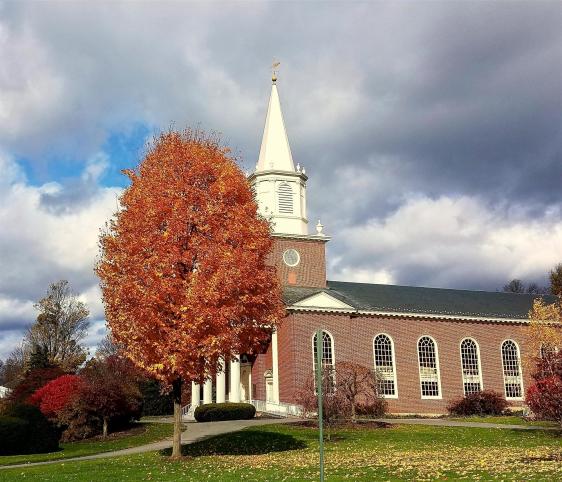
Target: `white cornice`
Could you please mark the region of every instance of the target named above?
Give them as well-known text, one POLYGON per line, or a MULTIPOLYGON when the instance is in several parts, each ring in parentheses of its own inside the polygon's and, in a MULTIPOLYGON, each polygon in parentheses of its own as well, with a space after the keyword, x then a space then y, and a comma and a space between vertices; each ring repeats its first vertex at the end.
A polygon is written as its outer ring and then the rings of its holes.
POLYGON ((304 182, 308 180, 308 176, 301 172, 295 172, 279 170, 266 170, 262 171, 256 171, 252 173, 247 177, 250 182, 259 177, 262 178, 266 178, 271 177, 276 179, 280 176, 287 177, 291 177, 300 179, 304 182))
POLYGON ((351 309, 333 308, 317 306, 306 306, 294 304, 285 308, 290 311, 323 312, 330 313, 353 314, 366 317, 371 316, 390 317, 395 318, 438 319, 462 321, 505 323, 528 324, 529 319, 521 319, 494 317, 476 316, 441 314, 398 312, 372 311, 351 309))
POLYGON ((273 237, 293 239, 307 240, 322 241, 327 241, 331 239, 331 236, 321 235, 313 235, 305 234, 307 235, 295 234, 275 233, 271 233, 273 237))

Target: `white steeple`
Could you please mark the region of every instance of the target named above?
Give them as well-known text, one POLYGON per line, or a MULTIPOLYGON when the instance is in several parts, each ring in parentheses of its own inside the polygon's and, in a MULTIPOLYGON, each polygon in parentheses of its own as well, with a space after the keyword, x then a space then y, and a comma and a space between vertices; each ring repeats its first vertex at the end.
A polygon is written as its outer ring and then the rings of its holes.
POLYGON ((272 88, 266 118, 260 152, 255 172, 249 176, 249 180, 255 192, 260 213, 271 221, 273 232, 279 234, 304 236, 308 234, 306 212, 306 182, 307 178, 304 168, 295 170, 284 122, 276 84, 276 78, 275 73, 272 78, 272 88))
POLYGON ((256 170, 257 172, 271 170, 289 171, 294 172, 295 170, 288 139, 284 123, 277 87, 275 82, 276 78, 274 76, 272 86, 259 157, 256 170))

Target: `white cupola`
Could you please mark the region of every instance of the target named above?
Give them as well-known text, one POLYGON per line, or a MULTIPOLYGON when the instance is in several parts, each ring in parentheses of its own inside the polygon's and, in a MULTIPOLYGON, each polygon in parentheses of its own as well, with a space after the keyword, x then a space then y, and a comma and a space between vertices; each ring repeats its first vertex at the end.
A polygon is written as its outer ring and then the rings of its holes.
POLYGON ((306 185, 307 177, 304 169, 299 166, 295 170, 288 138, 285 127, 276 82, 275 74, 272 78, 272 87, 259 156, 255 172, 248 177, 256 195, 260 213, 271 221, 274 234, 308 235, 306 212, 306 185))

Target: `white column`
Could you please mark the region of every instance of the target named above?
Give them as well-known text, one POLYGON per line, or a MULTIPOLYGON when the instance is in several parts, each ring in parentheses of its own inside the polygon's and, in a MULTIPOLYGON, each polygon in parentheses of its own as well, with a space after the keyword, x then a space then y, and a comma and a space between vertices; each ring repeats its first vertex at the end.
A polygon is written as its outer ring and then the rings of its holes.
POLYGON ((204 384, 203 389, 203 404, 207 404, 212 403, 212 379, 207 379, 204 384))
POLYGON ((278 352, 278 346, 277 331, 272 332, 272 367, 273 389, 273 399, 274 403, 279 403, 279 375, 278 352))
POLYGON ((240 363, 239 358, 234 361, 230 361, 230 396, 229 401, 235 403, 240 403, 240 363))
POLYGON ((192 382, 192 383, 191 404, 194 408, 200 405, 200 385, 195 382, 192 382))
POLYGON ((216 378, 216 403, 224 403, 226 400, 225 396, 226 384, 226 379, 224 359, 221 358, 220 362, 220 371, 217 371, 216 378))

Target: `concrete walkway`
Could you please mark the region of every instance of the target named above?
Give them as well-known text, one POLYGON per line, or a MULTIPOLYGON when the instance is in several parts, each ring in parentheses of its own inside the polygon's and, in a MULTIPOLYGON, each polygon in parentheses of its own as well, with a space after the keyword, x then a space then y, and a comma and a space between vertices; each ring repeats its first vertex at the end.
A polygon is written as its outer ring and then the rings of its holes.
MULTIPOLYGON (((298 419, 276 419, 270 418, 264 419, 256 418, 258 419, 233 421, 211 422, 201 423, 191 422, 187 423, 187 429, 183 432, 181 440, 182 445, 189 444, 211 437, 222 434, 238 431, 248 427, 284 423, 291 423, 298 422, 298 419)), ((84 456, 39 462, 5 465, 0 466, 0 470, 4 469, 28 467, 86 460, 92 460, 158 451, 172 447, 172 438, 135 447, 114 451, 105 452, 84 456)))
POLYGON ((372 421, 393 424, 426 425, 433 426, 456 427, 485 428, 521 430, 561 430, 557 427, 546 427, 530 425, 508 424, 502 424, 482 422, 466 422, 435 418, 436 419, 410 418, 412 419, 388 418, 379 418, 372 421))

